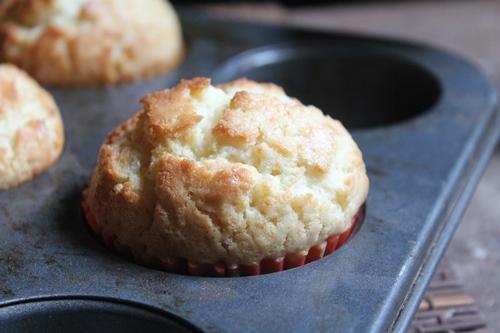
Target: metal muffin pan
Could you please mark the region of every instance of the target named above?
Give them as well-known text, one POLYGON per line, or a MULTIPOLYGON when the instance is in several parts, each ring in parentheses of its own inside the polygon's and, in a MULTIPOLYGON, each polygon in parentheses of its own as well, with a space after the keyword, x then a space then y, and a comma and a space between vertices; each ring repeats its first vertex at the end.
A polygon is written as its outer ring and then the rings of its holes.
POLYGON ((469 62, 455 55, 427 46, 351 35, 314 32, 289 28, 219 20, 179 7, 187 45, 187 56, 182 66, 172 72, 147 81, 102 89, 51 89, 61 111, 65 125, 66 143, 62 158, 46 172, 22 186, 0 193, 0 327, 2 332, 140 332, 325 332, 406 332, 432 274, 454 231, 496 144, 500 126, 496 91, 491 81, 469 62), (371 183, 364 223, 346 245, 330 256, 296 269, 261 276, 234 278, 204 278, 175 275, 146 268, 122 259, 96 242, 85 227, 80 207, 81 192, 92 172, 100 145, 110 130, 141 109, 137 101, 147 93, 175 86, 181 79, 208 75, 216 84, 241 76, 282 85, 289 94, 320 108, 345 123, 363 152, 371 183))

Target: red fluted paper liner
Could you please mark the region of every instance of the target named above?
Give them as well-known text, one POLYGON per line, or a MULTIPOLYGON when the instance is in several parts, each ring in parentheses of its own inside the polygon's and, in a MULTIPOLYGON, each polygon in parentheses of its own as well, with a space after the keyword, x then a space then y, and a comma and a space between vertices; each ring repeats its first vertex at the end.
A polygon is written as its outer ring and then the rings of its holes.
POLYGON ((87 200, 88 198, 87 188, 83 192, 82 209, 89 227, 99 241, 119 255, 135 263, 151 268, 161 270, 166 272, 185 275, 209 277, 230 277, 253 276, 277 272, 302 266, 309 263, 320 259, 330 254, 342 246, 349 238, 359 216, 359 211, 353 218, 350 226, 342 235, 330 236, 324 241, 311 247, 306 255, 301 256, 296 254, 290 254, 280 258, 268 258, 264 259, 258 264, 247 266, 248 265, 228 264, 221 262, 207 264, 203 263, 194 263, 182 258, 159 258, 148 255, 144 253, 137 253, 128 245, 119 243, 115 235, 111 234, 98 225, 94 217, 89 208, 87 200))

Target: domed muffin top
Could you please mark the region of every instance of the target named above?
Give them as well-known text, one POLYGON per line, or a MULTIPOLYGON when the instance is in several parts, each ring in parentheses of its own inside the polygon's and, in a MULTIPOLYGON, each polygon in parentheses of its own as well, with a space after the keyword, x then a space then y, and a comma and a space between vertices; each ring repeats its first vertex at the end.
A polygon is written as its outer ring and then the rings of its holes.
POLYGON ((119 241, 158 257, 181 257, 197 263, 213 263, 221 261, 231 264, 254 264, 265 258, 277 258, 292 253, 300 254, 332 235, 340 234, 350 227, 351 220, 366 199, 368 188, 368 180, 360 150, 342 124, 312 106, 305 106, 296 99, 287 96, 281 87, 271 84, 262 84, 244 79, 213 87, 207 77, 183 81, 173 89, 152 93, 141 99, 144 109, 128 121, 111 132, 101 148, 89 191, 89 206, 98 224, 118 237, 119 241))

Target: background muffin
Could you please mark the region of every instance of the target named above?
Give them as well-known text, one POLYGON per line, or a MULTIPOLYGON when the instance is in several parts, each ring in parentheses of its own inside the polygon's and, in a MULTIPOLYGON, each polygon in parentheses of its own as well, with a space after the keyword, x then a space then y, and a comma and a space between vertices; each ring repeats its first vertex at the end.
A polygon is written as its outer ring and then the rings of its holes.
POLYGON ((135 258, 157 258, 167 266, 185 259, 188 266, 212 265, 231 270, 238 266, 253 267, 268 259, 279 261, 286 257, 298 260, 305 258, 311 248, 343 233, 351 227, 352 220, 366 199, 368 183, 361 152, 343 126, 312 106, 307 107, 287 96, 281 88, 272 84, 261 84, 243 79, 215 87, 205 77, 183 81, 173 89, 149 94, 141 102, 145 108, 128 121, 111 132, 101 148, 85 205, 92 228, 103 235, 106 241, 125 249, 135 258))
POLYGON ((0 192, 25 182, 52 166, 59 157, 63 149, 64 141, 63 123, 58 109, 51 95, 43 89, 23 71, 10 64, 0 64, 0 192))
POLYGON ((11 62, 24 69, 43 85, 58 86, 94 86, 114 84, 143 79, 163 72, 173 68, 179 64, 183 55, 183 47, 181 27, 173 7, 166 0, 19 0, 5 9, 0 27, 0 36, 2 40, 0 52, 3 61, 11 62))

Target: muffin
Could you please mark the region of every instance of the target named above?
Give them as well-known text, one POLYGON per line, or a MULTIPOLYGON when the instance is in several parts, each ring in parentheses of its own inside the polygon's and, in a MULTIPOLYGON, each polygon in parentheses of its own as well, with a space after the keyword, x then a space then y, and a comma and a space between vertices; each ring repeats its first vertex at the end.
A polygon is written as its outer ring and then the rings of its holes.
POLYGON ((298 100, 287 96, 281 87, 243 79, 213 87, 206 77, 183 81, 173 89, 152 93, 142 99, 143 110, 110 132, 99 152, 96 165, 83 204, 90 227, 108 246, 140 263, 177 273, 196 275, 230 276, 263 274, 303 265, 333 251, 347 237, 358 212, 366 200, 369 184, 360 150, 341 123, 327 116, 313 106, 305 106, 298 100))
POLYGON ((5 6, 0 25, 0 55, 3 61, 10 62, 25 70, 42 85, 65 87, 84 87, 110 85, 145 79, 172 69, 178 65, 183 57, 183 45, 181 28, 176 12, 169 2, 164 0, 18 0, 5 6))
POLYGON ((61 155, 64 143, 63 123, 57 106, 49 93, 43 89, 30 77, 25 72, 10 64, 0 64, 0 192, 19 185, 30 180, 53 165, 61 155))

